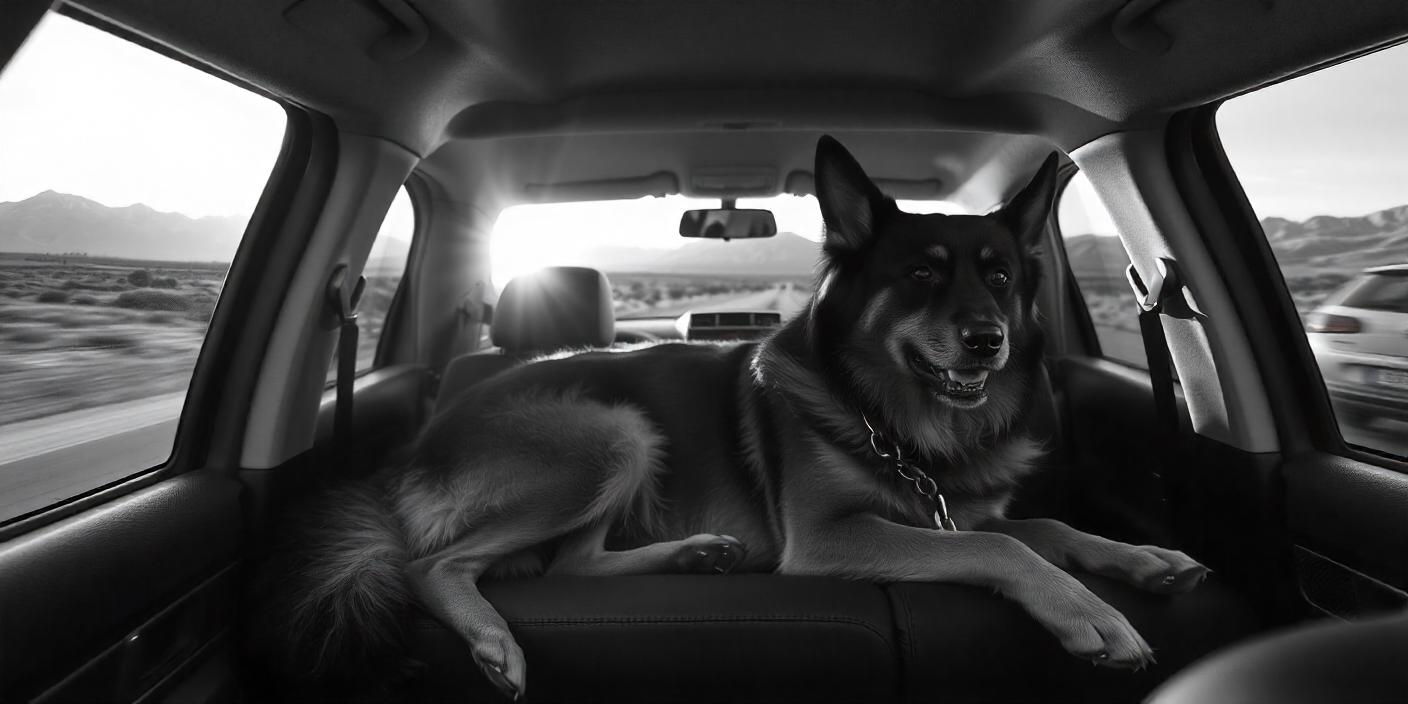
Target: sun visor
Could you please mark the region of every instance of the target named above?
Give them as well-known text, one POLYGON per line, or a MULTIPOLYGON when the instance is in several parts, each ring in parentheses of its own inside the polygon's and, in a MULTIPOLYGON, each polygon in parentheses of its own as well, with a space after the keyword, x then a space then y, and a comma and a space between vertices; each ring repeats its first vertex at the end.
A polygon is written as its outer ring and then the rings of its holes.
POLYGON ((522 189, 522 202, 564 202, 627 199, 648 196, 658 197, 680 193, 679 181, 675 174, 667 171, 660 171, 645 176, 611 179, 545 183, 526 183, 522 189))
MULTIPOLYGON (((896 179, 874 178, 874 182, 881 192, 898 200, 939 200, 945 195, 942 190, 943 184, 939 179, 896 179)), ((793 195, 815 195, 814 175, 810 172, 798 170, 790 173, 785 181, 784 192, 793 195)))
POLYGON ((777 194, 779 178, 777 170, 769 167, 745 166, 721 167, 696 168, 691 170, 689 181, 690 191, 686 194, 693 197, 720 198, 769 197, 777 194))

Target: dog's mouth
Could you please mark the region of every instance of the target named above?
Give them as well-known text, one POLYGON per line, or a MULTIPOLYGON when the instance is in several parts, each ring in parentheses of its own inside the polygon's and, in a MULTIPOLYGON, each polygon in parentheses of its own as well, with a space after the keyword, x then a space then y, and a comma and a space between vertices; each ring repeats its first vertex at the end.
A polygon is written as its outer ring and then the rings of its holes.
POLYGON ((982 368, 955 369, 938 367, 930 362, 917 352, 912 352, 908 359, 911 369, 932 391, 935 395, 962 408, 971 408, 982 404, 987 399, 986 384, 990 370, 982 368))

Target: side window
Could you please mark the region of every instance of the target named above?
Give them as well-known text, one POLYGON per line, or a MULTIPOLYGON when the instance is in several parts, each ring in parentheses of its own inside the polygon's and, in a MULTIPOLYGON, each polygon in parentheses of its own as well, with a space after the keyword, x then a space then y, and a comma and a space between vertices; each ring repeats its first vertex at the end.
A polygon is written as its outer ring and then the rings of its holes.
MULTIPOLYGON (((360 373, 374 368, 376 353, 391 305, 406 269, 415 226, 415 213, 408 193, 404 185, 391 204, 377 234, 363 271, 366 284, 358 310, 358 338, 356 371, 360 373)), ((336 348, 328 372, 327 383, 332 385, 336 381, 337 364, 336 348)))
POLYGON ((1125 272, 1131 261, 1118 237, 1111 217, 1086 176, 1079 171, 1068 183, 1061 196, 1058 208, 1058 222, 1063 238, 1069 264, 1088 308, 1103 356, 1143 369, 1148 367, 1138 322, 1137 311, 1125 272))
POLYGON ((1229 100, 1218 110, 1217 127, 1229 159, 1260 221, 1300 316, 1329 393, 1343 435, 1350 444, 1408 457, 1408 100, 1401 98, 1408 81, 1408 45, 1401 45, 1229 100))
POLYGON ((14 519, 165 462, 172 451, 178 419, 205 334, 233 256, 279 152, 286 120, 278 104, 220 79, 63 16, 50 14, 37 26, 0 77, 0 390, 0 522, 14 519))

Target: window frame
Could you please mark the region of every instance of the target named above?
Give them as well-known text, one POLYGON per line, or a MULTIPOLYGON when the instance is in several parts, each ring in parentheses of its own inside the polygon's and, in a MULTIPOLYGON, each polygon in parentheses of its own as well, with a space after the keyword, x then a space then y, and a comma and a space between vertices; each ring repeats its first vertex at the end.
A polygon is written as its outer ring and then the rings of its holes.
POLYGON ((412 217, 411 240, 404 268, 388 306, 387 311, 377 343, 371 367, 357 372, 357 377, 395 363, 392 344, 388 340, 396 339, 405 333, 403 321, 406 317, 403 310, 410 305, 412 286, 417 261, 422 250, 423 235, 426 228, 423 216, 426 206, 426 187, 423 179, 418 172, 412 172, 401 186, 406 192, 411 207, 412 217))
MULTIPOLYGON (((271 314, 262 324, 253 312, 267 310, 270 296, 260 292, 272 282, 284 285, 297 262, 279 265, 280 233, 291 214, 299 191, 323 180, 324 191, 331 183, 331 167, 335 165, 336 132, 327 118, 250 83, 209 66, 81 8, 65 5, 47 10, 263 97, 285 111, 285 127, 279 150, 238 245, 194 363, 191 380, 182 405, 170 454, 163 464, 135 469, 122 477, 0 522, 0 543, 115 500, 181 474, 210 466, 212 455, 237 458, 244 422, 243 413, 221 413, 241 398, 247 403, 260 360, 248 354, 250 341, 266 339, 275 322, 271 314)), ((26 41, 45 14, 41 14, 25 33, 26 41)))
MULTIPOLYGON (((1081 332, 1083 348, 1086 354, 1137 372, 1147 374, 1147 366, 1142 366, 1129 361, 1105 354, 1078 276, 1075 275, 1071 267, 1064 233, 1061 225, 1060 208, 1068 190, 1081 170, 1073 165, 1068 173, 1062 175, 1052 217, 1053 229, 1055 239, 1061 248, 1061 255, 1069 288, 1070 303, 1078 313, 1075 323, 1081 332)), ((1130 293, 1129 304, 1133 313, 1135 302, 1132 290, 1130 293)), ((1178 386, 1178 380, 1175 374, 1174 383, 1178 386)), ((1140 344, 1143 350, 1142 337, 1140 344)))
POLYGON ((1408 474, 1408 459, 1346 442, 1340 430, 1321 371, 1311 349, 1285 278, 1258 218, 1222 145, 1216 122, 1217 110, 1228 100, 1399 44, 1401 39, 1320 64, 1291 75, 1173 115, 1166 130, 1165 144, 1172 181, 1183 201, 1199 238, 1214 256, 1213 263, 1230 294, 1251 345, 1269 402, 1282 454, 1290 456, 1322 452, 1408 474))
MULTIPOLYGON (((358 379, 398 362, 394 355, 394 343, 387 342, 405 333, 402 329, 404 317, 403 309, 410 305, 410 280, 421 250, 422 234, 425 228, 422 218, 425 185, 423 179, 417 172, 413 172, 397 190, 405 189, 412 211, 412 224, 410 245, 404 267, 387 307, 387 312, 378 337, 370 366, 355 370, 353 378, 358 379)), ((334 390, 337 381, 336 366, 339 347, 335 343, 327 372, 329 376, 324 385, 324 392, 334 390)), ((365 330, 359 329, 359 336, 365 334, 365 330)), ((361 310, 360 305, 357 311, 360 317, 361 310)))

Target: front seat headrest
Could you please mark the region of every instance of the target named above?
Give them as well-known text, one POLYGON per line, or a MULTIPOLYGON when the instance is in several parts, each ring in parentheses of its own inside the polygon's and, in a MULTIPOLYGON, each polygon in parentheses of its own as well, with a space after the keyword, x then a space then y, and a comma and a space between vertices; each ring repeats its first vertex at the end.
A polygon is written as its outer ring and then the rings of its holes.
POLYGON ((547 267, 536 272, 515 277, 505 286, 494 309, 491 327, 492 342, 507 352, 517 354, 547 353, 566 348, 609 346, 614 340, 614 315, 610 283, 603 273, 590 267, 547 267))

